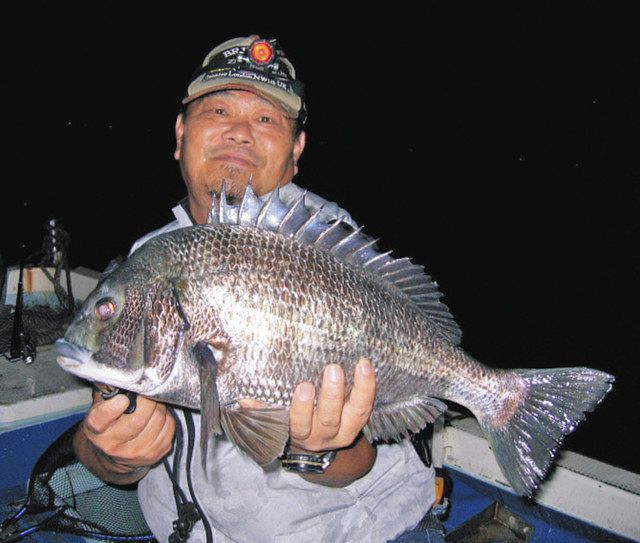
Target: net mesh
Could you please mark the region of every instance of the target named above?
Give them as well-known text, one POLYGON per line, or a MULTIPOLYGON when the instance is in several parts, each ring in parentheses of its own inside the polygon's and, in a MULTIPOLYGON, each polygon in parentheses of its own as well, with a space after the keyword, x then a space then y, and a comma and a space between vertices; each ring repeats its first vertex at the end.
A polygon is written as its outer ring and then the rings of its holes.
MULTIPOLYGON (((22 326, 24 331, 38 346, 50 344, 63 335, 71 321, 73 317, 67 310, 57 309, 44 305, 35 305, 23 308, 22 319, 22 326)), ((10 350, 14 324, 14 305, 0 305, 0 354, 10 350)))
MULTIPOLYGON (((73 450, 72 442, 77 424, 60 436, 41 456, 34 467, 29 481, 24 513, 20 518, 21 527, 5 538, 0 534, 0 542, 17 541, 28 532, 29 527, 25 523, 26 516, 53 512, 37 529, 81 535, 101 540, 122 541, 143 541, 156 542, 147 525, 138 501, 136 486, 117 486, 106 483, 95 476, 78 460, 73 450)), ((3 524, 7 535, 10 522, 6 520, 3 524)))

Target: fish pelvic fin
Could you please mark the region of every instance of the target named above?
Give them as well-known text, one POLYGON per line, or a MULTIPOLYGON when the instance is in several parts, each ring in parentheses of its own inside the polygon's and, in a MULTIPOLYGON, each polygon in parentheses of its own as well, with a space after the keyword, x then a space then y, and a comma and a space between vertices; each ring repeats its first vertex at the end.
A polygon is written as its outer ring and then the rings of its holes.
POLYGON ((489 416, 476 416, 492 447, 500 468, 515 492, 520 495, 531 496, 535 491, 551 466, 556 452, 567 434, 571 433, 585 417, 585 413, 593 410, 611 389, 614 377, 604 372, 588 368, 557 368, 542 370, 514 370, 513 374, 518 374, 523 383, 523 398, 507 419, 504 414, 489 416))
POLYGON ((257 463, 262 466, 269 464, 282 455, 289 437, 289 413, 288 408, 278 406, 261 408, 250 408, 238 406, 222 408, 222 425, 227 436, 241 451, 245 453, 257 463))
POLYGON ((409 399, 391 402, 376 406, 364 431, 365 435, 369 441, 398 441, 420 431, 447 410, 447 405, 439 400, 428 397, 417 397, 409 399))

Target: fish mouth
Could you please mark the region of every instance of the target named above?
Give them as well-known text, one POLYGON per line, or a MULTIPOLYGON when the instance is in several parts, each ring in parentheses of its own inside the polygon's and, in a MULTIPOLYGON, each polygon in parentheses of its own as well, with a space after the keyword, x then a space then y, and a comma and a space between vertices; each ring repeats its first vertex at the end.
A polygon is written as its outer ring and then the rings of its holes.
POLYGON ((91 351, 78 345, 71 343, 64 339, 58 339, 55 343, 55 350, 59 356, 57 358, 58 363, 65 369, 71 371, 75 368, 79 368, 90 360, 92 355, 91 351))
POLYGON ((97 381, 113 387, 122 388, 128 390, 133 390, 140 381, 144 370, 132 372, 126 372, 97 362, 93 356, 93 352, 90 350, 61 338, 55 342, 55 349, 58 355, 56 360, 62 369, 80 378, 93 382, 97 381))

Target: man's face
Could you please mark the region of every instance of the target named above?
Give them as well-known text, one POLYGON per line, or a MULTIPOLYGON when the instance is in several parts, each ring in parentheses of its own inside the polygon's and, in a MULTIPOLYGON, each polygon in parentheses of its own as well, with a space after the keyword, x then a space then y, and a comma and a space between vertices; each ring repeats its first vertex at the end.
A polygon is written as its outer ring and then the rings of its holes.
POLYGON ((224 180, 228 195, 242 196, 250 179, 255 192, 259 195, 272 191, 278 186, 290 182, 297 171, 297 162, 304 148, 305 138, 304 132, 295 139, 293 129, 293 123, 280 108, 258 95, 247 91, 229 90, 206 95, 190 105, 186 116, 179 115, 176 124, 176 136, 177 144, 174 156, 180 163, 181 171, 189 193, 191 212, 198 223, 204 222, 211 203, 211 192, 219 192, 224 180))

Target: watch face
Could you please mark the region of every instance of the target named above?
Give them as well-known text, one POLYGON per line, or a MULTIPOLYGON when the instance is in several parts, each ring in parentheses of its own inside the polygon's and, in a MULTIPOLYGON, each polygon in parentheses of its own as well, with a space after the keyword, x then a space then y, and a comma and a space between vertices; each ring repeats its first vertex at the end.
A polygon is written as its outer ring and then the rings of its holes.
POLYGON ((314 455, 299 453, 285 453, 281 461, 282 467, 289 471, 299 473, 324 473, 336 456, 337 452, 333 450, 321 455, 314 455))

